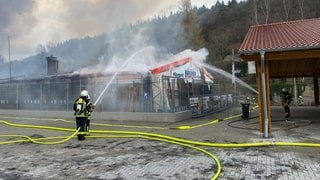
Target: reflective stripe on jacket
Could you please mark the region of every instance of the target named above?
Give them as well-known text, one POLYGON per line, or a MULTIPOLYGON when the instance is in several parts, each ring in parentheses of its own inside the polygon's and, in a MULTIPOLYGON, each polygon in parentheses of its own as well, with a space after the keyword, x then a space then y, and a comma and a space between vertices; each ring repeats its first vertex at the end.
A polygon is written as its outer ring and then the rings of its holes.
POLYGON ((86 101, 81 97, 79 98, 75 101, 75 106, 80 107, 80 109, 77 109, 75 112, 75 116, 78 117, 86 117, 87 115, 87 109, 86 111, 87 106, 86 108, 87 104, 86 101))

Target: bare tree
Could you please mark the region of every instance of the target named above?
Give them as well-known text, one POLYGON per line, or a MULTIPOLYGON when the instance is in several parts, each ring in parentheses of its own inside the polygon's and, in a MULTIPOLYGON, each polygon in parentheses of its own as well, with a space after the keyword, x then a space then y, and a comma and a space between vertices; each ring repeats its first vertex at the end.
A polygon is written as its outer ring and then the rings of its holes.
POLYGON ((301 19, 304 19, 304 1, 306 0, 298 0, 298 3, 300 14, 301 19))
POLYGON ((253 0, 252 3, 253 7, 253 11, 254 15, 253 13, 255 24, 258 25, 259 25, 258 16, 258 11, 257 0, 253 0))
POLYGON ((284 8, 285 18, 286 21, 289 21, 289 17, 290 11, 292 7, 292 0, 282 0, 283 8, 284 8))
POLYGON ((260 18, 264 18, 263 19, 263 23, 268 23, 269 19, 270 11, 270 1, 272 0, 253 0, 251 1, 252 3, 253 13, 255 24, 260 24, 259 22, 260 18), (263 15, 260 17, 259 16, 259 15, 263 15))
POLYGON ((263 2, 261 4, 261 10, 264 16, 264 23, 267 24, 269 20, 270 10, 270 4, 271 0, 264 0, 259 2, 263 2))

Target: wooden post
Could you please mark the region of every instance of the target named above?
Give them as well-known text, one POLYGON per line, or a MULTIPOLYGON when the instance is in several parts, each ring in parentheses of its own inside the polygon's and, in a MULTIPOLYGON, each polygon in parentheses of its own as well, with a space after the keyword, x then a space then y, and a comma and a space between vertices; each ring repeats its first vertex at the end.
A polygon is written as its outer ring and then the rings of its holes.
POLYGON ((262 90, 261 73, 261 62, 259 61, 255 61, 256 68, 256 72, 258 85, 258 92, 259 92, 258 96, 259 112, 260 132, 264 132, 264 126, 263 109, 263 103, 262 90))
MULTIPOLYGON (((258 93, 259 103, 259 114, 260 128, 260 132, 264 133, 264 115, 263 110, 264 112, 263 97, 262 91, 261 72, 261 62, 259 61, 255 61, 256 67, 257 79, 258 85, 258 89, 259 95, 258 93)), ((265 73, 266 79, 265 77, 266 82, 267 100, 268 121, 268 131, 270 134, 271 130, 271 117, 270 98, 270 86, 269 79, 270 81, 269 74, 269 64, 271 64, 267 61, 265 61, 265 73)))

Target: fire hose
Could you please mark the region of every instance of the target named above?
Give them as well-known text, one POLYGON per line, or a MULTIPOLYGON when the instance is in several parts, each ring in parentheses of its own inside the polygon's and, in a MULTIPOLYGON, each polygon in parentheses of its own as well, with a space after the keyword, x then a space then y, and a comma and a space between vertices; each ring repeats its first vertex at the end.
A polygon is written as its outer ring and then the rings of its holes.
MULTIPOLYGON (((191 144, 185 143, 184 140, 180 141, 175 141, 179 139, 178 137, 176 140, 172 137, 159 134, 149 133, 144 132, 124 131, 117 131, 95 130, 91 130, 92 133, 110 134, 105 136, 87 136, 93 138, 141 138, 169 143, 178 145, 186 147, 192 149, 194 149, 205 154, 214 160, 217 165, 217 170, 215 174, 211 179, 217 179, 221 172, 221 166, 220 162, 216 156, 209 152, 199 147, 197 147, 191 144)), ((48 126, 38 126, 34 125, 22 124, 11 123, 7 121, 1 120, 0 119, 0 123, 10 126, 24 128, 33 128, 51 130, 74 132, 72 135, 68 136, 49 137, 45 138, 37 138, 35 139, 28 136, 22 135, 0 135, 0 137, 4 138, 9 137, 23 138, 25 139, 6 141, 0 142, 0 145, 25 142, 30 142, 38 144, 48 145, 52 145, 66 142, 77 135, 79 128, 75 132, 74 129, 54 127, 48 126), (46 142, 45 140, 52 140, 55 139, 62 139, 62 140, 50 142, 46 142)))
MULTIPOLYGON (((273 146, 290 146, 307 147, 311 147, 320 148, 320 143, 282 142, 274 142, 266 141, 262 142, 242 143, 238 144, 220 143, 206 142, 190 140, 166 135, 146 132, 134 131, 103 130, 90 130, 90 133, 98 134, 102 134, 104 135, 87 136, 93 138, 141 138, 175 144, 183 146, 194 149, 201 152, 205 154, 214 160, 217 165, 217 169, 215 175, 210 179, 217 179, 221 172, 221 165, 217 157, 209 152, 197 146, 211 147, 226 148, 239 148, 250 147, 273 146)), ((22 135, 0 135, 0 138, 6 138, 11 137, 22 138, 24 139, 5 141, 0 142, 0 145, 16 143, 23 142, 30 142, 40 144, 52 145, 66 142, 71 139, 75 137, 79 130, 79 129, 76 130, 68 128, 64 128, 48 126, 43 126, 11 123, 4 120, 0 120, 0 123, 10 126, 22 128, 31 128, 70 132, 73 133, 69 136, 61 136, 41 138, 32 138, 28 136, 22 135), (57 141, 51 141, 56 139, 62 139, 57 141)), ((181 126, 173 128, 152 127, 158 129, 169 129, 186 130, 212 124, 218 123, 219 122, 218 118, 212 121, 204 124, 193 126, 181 126)), ((142 128, 153 128, 148 126, 139 126, 117 125, 113 125, 116 126, 142 128)), ((104 126, 111 126, 111 124, 94 123, 97 125, 104 126)), ((235 115, 222 120, 228 120, 239 116, 241 115, 235 115)), ((69 122, 73 122, 61 119, 49 119, 51 120, 69 122)))

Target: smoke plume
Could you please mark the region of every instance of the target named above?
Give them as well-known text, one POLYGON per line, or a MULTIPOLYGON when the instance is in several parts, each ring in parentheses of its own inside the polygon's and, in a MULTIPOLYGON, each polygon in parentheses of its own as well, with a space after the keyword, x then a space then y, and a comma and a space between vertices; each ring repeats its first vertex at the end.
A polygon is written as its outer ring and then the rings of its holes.
MULTIPOLYGON (((56 43, 64 41, 73 38, 80 38, 86 36, 92 36, 100 34, 104 32, 110 32, 120 25, 128 23, 134 23, 138 21, 153 18, 156 14, 163 13, 164 9, 168 9, 168 4, 177 4, 169 0, 156 1, 146 0, 66 0, 46 0, 42 1, 26 0, 0 0, 0 37, 1 42, 7 42, 7 37, 10 36, 12 43, 12 52, 13 58, 22 58, 24 55, 33 54, 36 48, 39 44, 45 45, 49 42, 56 43)), ((7 54, 7 43, 1 43, 0 48, 0 54, 7 54)))

